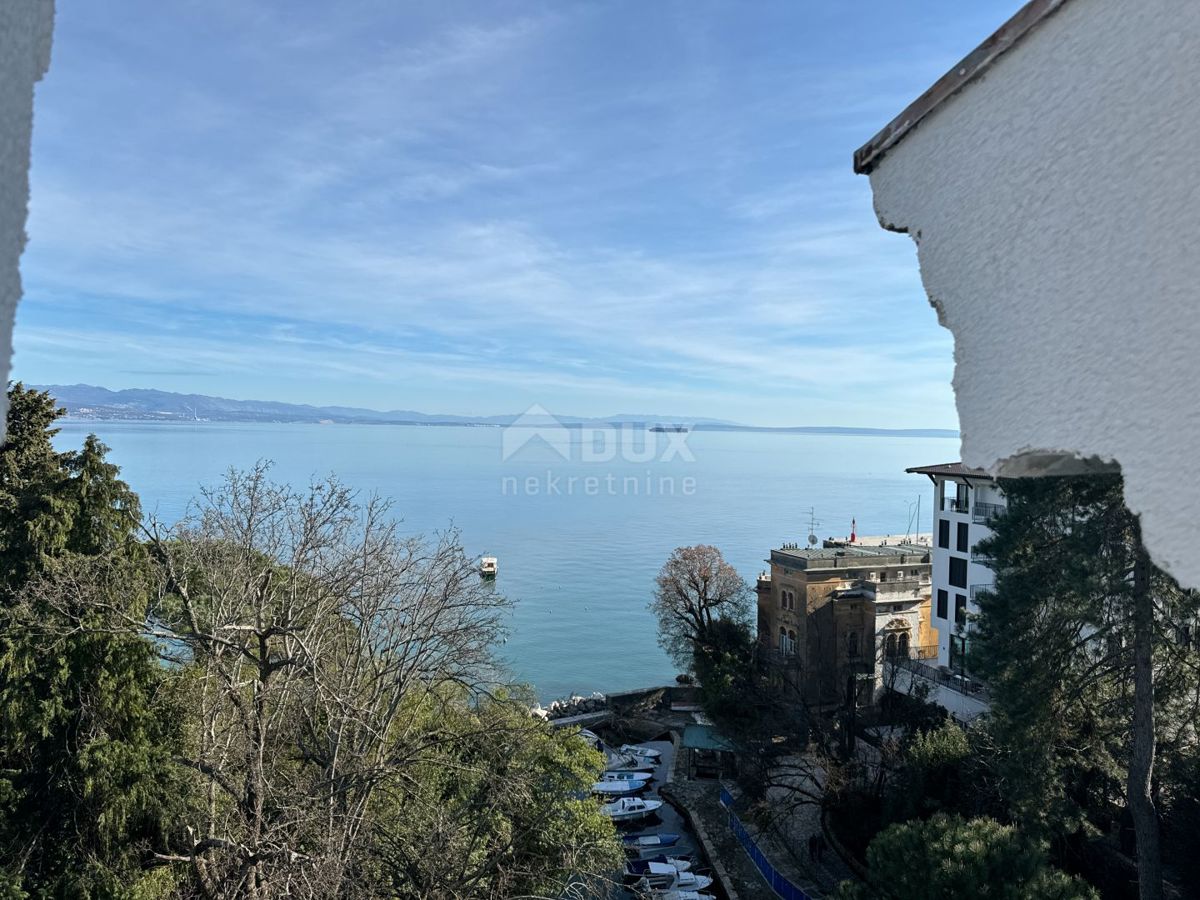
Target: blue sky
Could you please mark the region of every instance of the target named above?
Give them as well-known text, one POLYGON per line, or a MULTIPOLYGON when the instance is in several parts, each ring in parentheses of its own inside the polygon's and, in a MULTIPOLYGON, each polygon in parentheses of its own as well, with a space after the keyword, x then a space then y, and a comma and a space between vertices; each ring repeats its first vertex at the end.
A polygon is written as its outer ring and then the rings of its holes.
POLYGON ((235 397, 471 414, 518 412, 535 402, 562 414, 650 413, 712 416, 752 423, 954 428, 951 341, 923 297, 912 242, 877 227, 867 179, 851 172, 851 153, 1017 8, 1018 0, 807 2, 362 2, 211 0, 59 0, 52 67, 37 93, 29 247, 22 261, 26 295, 18 313, 14 377, 34 382, 158 388, 235 397))

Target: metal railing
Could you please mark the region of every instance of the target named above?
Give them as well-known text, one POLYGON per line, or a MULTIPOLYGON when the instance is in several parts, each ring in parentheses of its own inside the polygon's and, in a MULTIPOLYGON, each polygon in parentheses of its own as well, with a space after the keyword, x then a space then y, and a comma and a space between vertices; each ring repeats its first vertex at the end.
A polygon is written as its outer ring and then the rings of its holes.
POLYGON ((884 665, 893 665, 911 672, 917 676, 936 683, 965 696, 987 699, 986 686, 981 682, 972 678, 965 672, 955 672, 942 666, 932 665, 927 660, 937 659, 937 647, 919 647, 910 649, 908 655, 884 656, 884 665))
POLYGON ((1002 504, 983 502, 976 501, 972 513, 973 522, 980 524, 986 524, 1005 512, 1006 506, 1002 504))
POLYGON ((996 588, 992 582, 987 584, 974 584, 969 587, 969 597, 972 602, 975 602, 981 592, 992 591, 996 588))
POLYGON ((733 809, 733 799, 728 790, 721 788, 720 802, 728 811, 730 830, 745 850, 750 859, 776 895, 784 900, 813 900, 810 895, 792 883, 772 865, 753 838, 740 821, 733 809))

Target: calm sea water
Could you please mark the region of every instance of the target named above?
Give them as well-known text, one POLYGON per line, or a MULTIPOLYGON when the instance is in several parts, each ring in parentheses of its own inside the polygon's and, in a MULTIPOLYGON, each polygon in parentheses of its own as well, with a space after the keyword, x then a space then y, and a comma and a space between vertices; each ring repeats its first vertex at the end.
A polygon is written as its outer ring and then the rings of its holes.
POLYGON ((246 468, 261 460, 273 460, 275 478, 300 485, 331 472, 356 489, 391 496, 406 531, 427 533, 456 525, 469 553, 499 557, 498 586, 515 604, 504 654, 514 676, 535 686, 543 702, 575 692, 613 691, 668 682, 676 672, 656 643, 655 625, 647 609, 657 571, 676 546, 713 543, 750 583, 773 548, 787 541, 803 541, 809 532, 809 508, 816 509, 819 536, 848 534, 852 516, 860 534, 903 534, 908 529, 929 531, 931 492, 926 478, 904 474, 905 467, 956 460, 959 443, 953 439, 860 437, 704 432, 679 435, 628 432, 623 439, 572 431, 569 443, 553 447, 537 439, 516 449, 523 436, 492 428, 249 424, 182 424, 73 422, 62 425, 58 446, 78 446, 87 432, 97 432, 148 512, 169 523, 180 516, 201 485, 215 484, 229 467, 246 468), (922 498, 920 529, 913 518, 918 497, 922 498))

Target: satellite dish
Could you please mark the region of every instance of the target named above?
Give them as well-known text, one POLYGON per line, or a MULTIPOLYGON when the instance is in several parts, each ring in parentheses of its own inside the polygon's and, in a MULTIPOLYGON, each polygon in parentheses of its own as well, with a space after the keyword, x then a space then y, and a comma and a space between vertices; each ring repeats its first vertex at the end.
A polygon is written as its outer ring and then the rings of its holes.
POLYGON ((818 539, 816 535, 811 532, 808 536, 808 543, 814 546, 818 543, 818 539))

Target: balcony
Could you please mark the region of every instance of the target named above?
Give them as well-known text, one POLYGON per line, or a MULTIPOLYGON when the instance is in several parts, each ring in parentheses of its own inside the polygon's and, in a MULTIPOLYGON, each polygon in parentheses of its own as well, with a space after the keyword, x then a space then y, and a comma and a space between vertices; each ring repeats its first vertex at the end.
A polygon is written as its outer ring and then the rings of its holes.
POLYGON ((969 512, 969 500, 960 500, 955 497, 944 497, 941 506, 941 510, 951 512, 965 514, 969 512))
POLYGON ((995 585, 991 583, 986 584, 974 584, 969 587, 969 596, 971 601, 975 602, 980 593, 994 590, 995 585))
POLYGON ((981 524, 989 524, 996 518, 1005 512, 1006 506, 1002 504, 983 502, 976 501, 972 513, 972 519, 974 523, 981 524))
POLYGON ((885 667, 892 666, 905 670, 920 678, 967 697, 987 702, 988 696, 985 685, 964 672, 955 672, 931 662, 937 659, 937 646, 910 648, 907 655, 884 656, 885 667))

